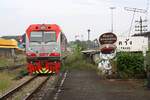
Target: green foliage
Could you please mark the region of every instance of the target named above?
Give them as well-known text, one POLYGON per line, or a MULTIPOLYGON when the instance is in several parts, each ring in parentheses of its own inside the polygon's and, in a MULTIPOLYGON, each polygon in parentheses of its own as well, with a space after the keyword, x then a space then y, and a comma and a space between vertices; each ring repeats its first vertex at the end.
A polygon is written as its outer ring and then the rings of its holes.
POLYGON ((82 53, 81 52, 83 49, 82 45, 79 43, 79 41, 76 42, 76 47, 74 49, 73 53, 68 56, 64 63, 63 67, 65 67, 65 69, 91 69, 91 68, 95 69, 96 67, 92 64, 86 61, 83 57, 82 53))
POLYGON ((73 48, 73 50, 77 49, 79 46, 81 50, 83 50, 87 49, 87 41, 83 41, 77 40, 76 41, 72 41, 68 43, 69 47, 73 48))
POLYGON ((25 64, 26 62, 26 57, 23 55, 17 55, 17 58, 15 63, 13 58, 0 57, 0 67, 10 66, 18 64, 25 64))
POLYGON ((1 79, 0 86, 0 92, 2 92, 10 86, 10 81, 8 80, 4 80, 2 81, 1 79))
POLYGON ((146 67, 148 68, 146 68, 149 73, 150 71, 150 52, 147 52, 146 59, 146 67))
POLYGON ((0 59, 0 67, 11 65, 13 63, 13 59, 10 59, 2 57, 0 59))
POLYGON ((8 73, 1 72, 0 75, 0 92, 2 92, 11 86, 12 83, 11 78, 14 77, 14 76, 8 73))
POLYGON ((18 72, 20 73, 17 73, 16 77, 13 79, 17 80, 22 78, 27 75, 28 75, 28 71, 24 69, 20 71, 18 72))
POLYGON ((120 52, 122 53, 118 53, 117 56, 117 69, 120 76, 120 77, 125 78, 132 78, 137 76, 135 75, 140 75, 145 74, 144 65, 144 58, 142 54, 143 53, 134 53, 120 52))

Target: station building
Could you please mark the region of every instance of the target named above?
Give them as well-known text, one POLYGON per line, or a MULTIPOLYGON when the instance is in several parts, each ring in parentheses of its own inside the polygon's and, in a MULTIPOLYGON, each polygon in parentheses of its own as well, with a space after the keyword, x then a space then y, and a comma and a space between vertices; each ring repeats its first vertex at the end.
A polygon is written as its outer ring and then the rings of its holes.
POLYGON ((12 39, 6 39, 0 38, 0 57, 4 57, 11 58, 15 56, 15 50, 19 49, 18 48, 18 44, 16 40, 12 39))

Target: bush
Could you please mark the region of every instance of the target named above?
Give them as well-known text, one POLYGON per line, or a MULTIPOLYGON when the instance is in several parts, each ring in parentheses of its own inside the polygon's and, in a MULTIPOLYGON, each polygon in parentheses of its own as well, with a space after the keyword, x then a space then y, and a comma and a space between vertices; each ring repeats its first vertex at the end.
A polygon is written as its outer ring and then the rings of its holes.
POLYGON ((141 75, 145 75, 144 64, 144 58, 142 54, 143 53, 134 53, 120 52, 122 53, 118 53, 117 56, 117 70, 119 74, 120 77, 123 78, 135 78, 137 76, 141 75))
POLYGON ((97 69, 95 68, 97 67, 92 64, 86 61, 81 52, 82 50, 82 46, 78 44, 77 44, 75 48, 74 49, 73 53, 68 56, 64 63, 62 68, 64 68, 61 70, 68 69, 97 69))
POLYGON ((147 52, 146 59, 146 67, 148 68, 146 68, 149 73, 150 71, 150 52, 147 52))

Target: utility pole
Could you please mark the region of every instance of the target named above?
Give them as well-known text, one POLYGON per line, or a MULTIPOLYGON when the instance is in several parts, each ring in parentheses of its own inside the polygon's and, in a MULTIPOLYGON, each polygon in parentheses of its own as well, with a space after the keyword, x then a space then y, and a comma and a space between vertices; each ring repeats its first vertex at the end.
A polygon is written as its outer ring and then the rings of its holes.
POLYGON ((113 10, 117 7, 110 7, 111 13, 111 31, 113 34, 113 10))
POLYGON ((149 10, 149 6, 150 0, 147 0, 147 4, 146 9, 147 13, 146 11, 146 18, 145 18, 147 21, 147 28, 149 26, 148 23, 149 19, 148 21, 149 10))
POLYGON ((88 34, 88 42, 87 40, 88 45, 87 46, 89 50, 90 48, 90 31, 92 30, 89 29, 87 30, 88 34))
POLYGON ((147 13, 146 13, 148 17, 149 7, 149 0, 147 0, 147 6, 146 7, 147 13))
POLYGON ((140 31, 140 34, 142 34, 142 33, 147 31, 147 27, 149 26, 145 25, 144 26, 144 22, 147 22, 147 20, 143 20, 141 16, 140 15, 140 20, 138 20, 134 21, 138 23, 137 27, 136 25, 135 27, 135 31, 140 31))
MULTIPOLYGON (((146 69, 148 61, 146 59, 146 62, 144 58, 145 64, 144 63, 147 75, 147 88, 150 89, 150 70, 148 65, 148 69, 147 67, 146 69)), ((147 0, 147 7, 146 8, 147 12, 146 16, 147 14, 146 18, 148 21, 148 18, 147 18, 149 14, 149 0, 147 0)), ((148 56, 147 55, 147 57, 148 57, 148 56)))
POLYGON ((132 11, 133 13, 133 14, 130 26, 129 31, 128 37, 129 36, 130 36, 133 22, 134 18, 136 12, 142 13, 146 13, 148 11, 143 9, 133 8, 125 7, 124 9, 128 11, 132 11))
POLYGON ((88 30, 88 42, 90 39, 90 31, 92 30, 88 29, 87 32, 88 30))

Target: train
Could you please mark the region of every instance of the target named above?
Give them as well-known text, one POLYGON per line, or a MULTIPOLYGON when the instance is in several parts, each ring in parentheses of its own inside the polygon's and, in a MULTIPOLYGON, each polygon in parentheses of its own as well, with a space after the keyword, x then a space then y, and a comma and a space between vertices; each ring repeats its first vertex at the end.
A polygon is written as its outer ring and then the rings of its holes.
POLYGON ((32 24, 27 28, 26 33, 26 50, 27 66, 28 72, 31 74, 50 74, 54 73, 58 74, 60 72, 61 64, 64 57, 65 59, 67 48, 67 39, 65 35, 62 31, 60 27, 56 24, 32 24))

